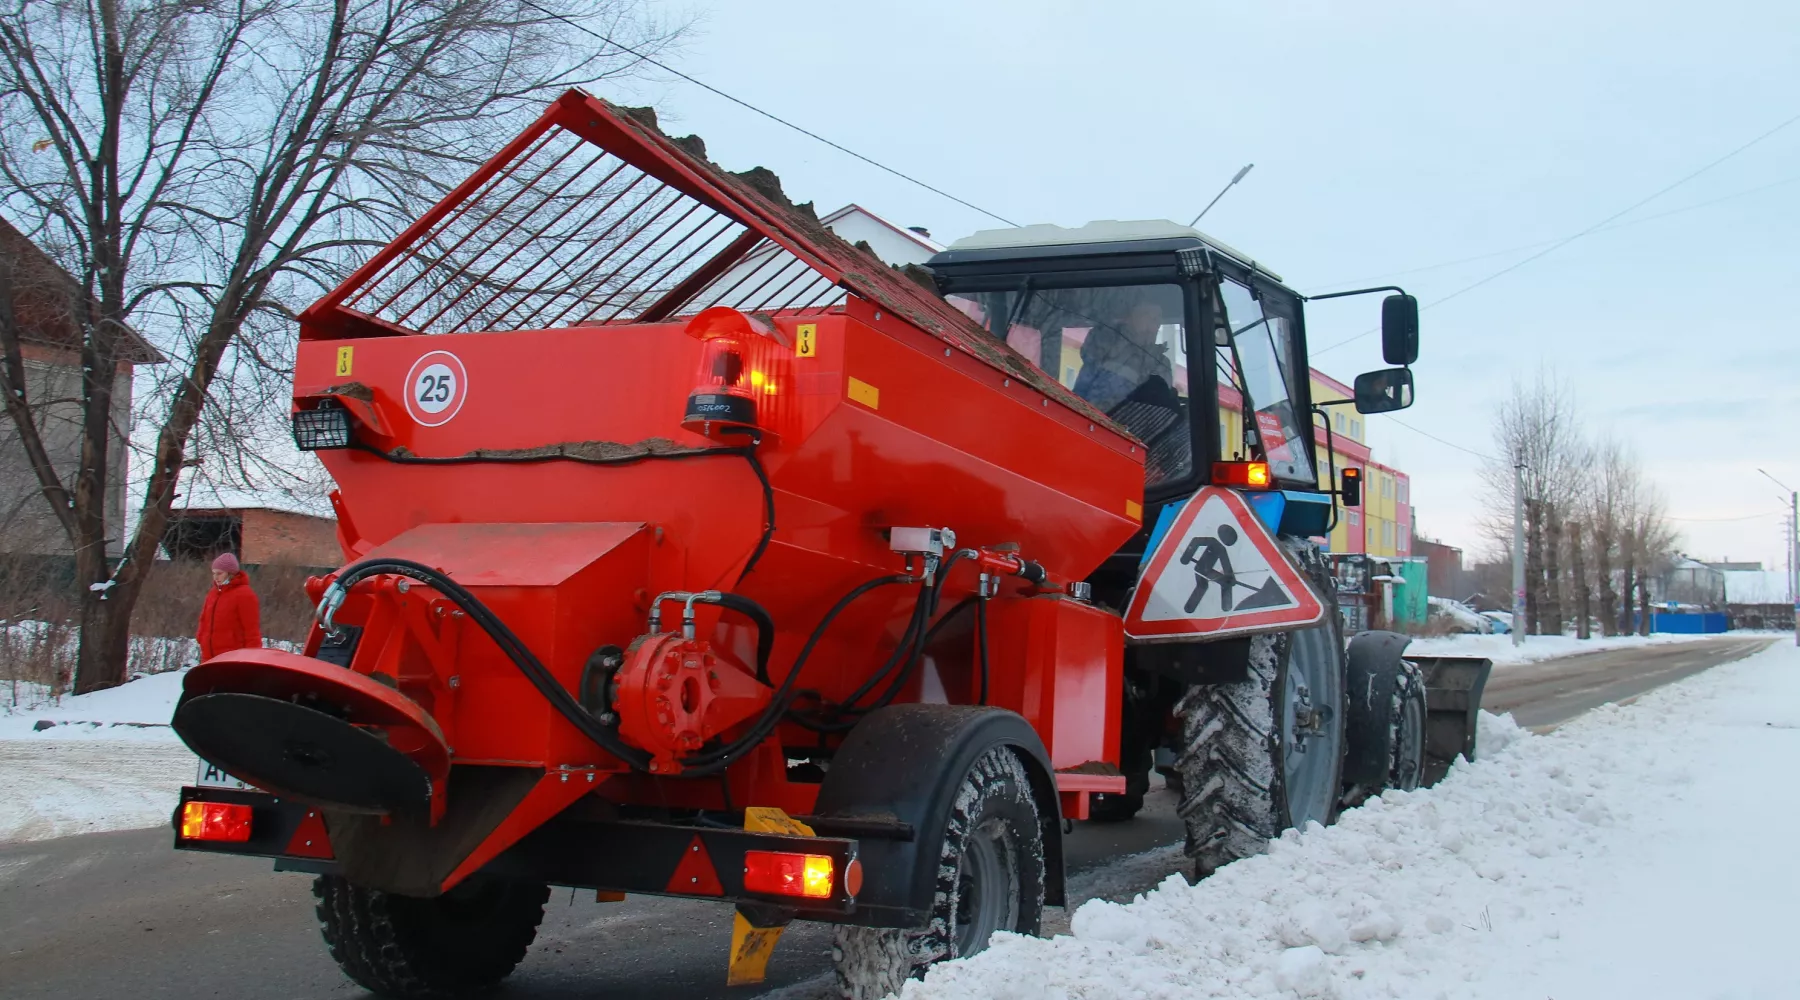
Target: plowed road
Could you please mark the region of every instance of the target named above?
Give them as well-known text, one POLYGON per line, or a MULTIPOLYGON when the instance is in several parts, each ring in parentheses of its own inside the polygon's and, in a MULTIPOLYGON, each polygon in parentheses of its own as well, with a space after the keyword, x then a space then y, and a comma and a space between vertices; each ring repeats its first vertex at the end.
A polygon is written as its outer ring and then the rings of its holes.
MULTIPOLYGON (((0 994, 8 998, 299 998, 362 997, 327 958, 313 923, 310 877, 271 873, 267 861, 176 853, 163 829, 62 838, 0 848, 0 994)), ((723 984, 731 911, 716 904, 644 897, 604 905, 562 889, 555 894, 537 943, 497 998, 773 997, 810 998, 829 994, 829 927, 795 924, 776 950, 767 988, 727 990, 723 984)), ((1492 710, 1511 711, 1523 726, 1549 727, 1600 704, 1621 700, 1761 648, 1770 639, 1723 639, 1589 654, 1495 671, 1483 703, 1492 710)), ((1138 820, 1114 826, 1082 825, 1068 843, 1072 896, 1129 897, 1183 866, 1172 796, 1159 788, 1138 820)), ((1066 911, 1051 910, 1048 931, 1066 927, 1066 911)))

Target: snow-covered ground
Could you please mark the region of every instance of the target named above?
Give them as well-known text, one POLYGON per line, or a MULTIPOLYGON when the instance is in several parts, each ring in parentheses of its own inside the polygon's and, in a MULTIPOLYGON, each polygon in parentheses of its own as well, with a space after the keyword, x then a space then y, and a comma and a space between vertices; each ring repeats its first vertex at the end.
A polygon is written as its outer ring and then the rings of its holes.
POLYGON ((1407 647, 1408 654, 1447 656, 1478 656, 1490 658, 1497 668, 1604 650, 1718 639, 1719 635, 1661 634, 1606 637, 1599 636, 1586 640, 1579 640, 1570 635, 1548 636, 1527 636, 1523 644, 1515 647, 1509 634, 1460 634, 1442 637, 1414 639, 1407 647))
POLYGON ((0 710, 0 843, 154 826, 168 822, 180 785, 193 783, 198 762, 167 726, 180 691, 183 670, 140 677, 113 689, 50 701, 39 691, 28 691, 16 710, 0 710))
POLYGON ((1800 650, 1778 642, 1763 652, 1648 694, 1629 707, 1604 707, 1545 736, 1530 735, 1505 720, 1484 715, 1481 761, 1457 766, 1435 789, 1387 795, 1345 815, 1335 827, 1288 833, 1265 855, 1229 866, 1197 886, 1175 876, 1128 904, 1090 901, 1073 913, 1069 933, 1046 940, 1005 935, 985 954, 941 966, 903 992, 904 1000, 1072 1000, 1192 998, 1438 998, 1464 1000, 1615 998, 1768 998, 1800 996, 1800 965, 1791 961, 1793 900, 1800 897, 1800 866, 1794 863, 1789 833, 1800 826, 1800 797, 1789 792, 1800 769, 1800 650))

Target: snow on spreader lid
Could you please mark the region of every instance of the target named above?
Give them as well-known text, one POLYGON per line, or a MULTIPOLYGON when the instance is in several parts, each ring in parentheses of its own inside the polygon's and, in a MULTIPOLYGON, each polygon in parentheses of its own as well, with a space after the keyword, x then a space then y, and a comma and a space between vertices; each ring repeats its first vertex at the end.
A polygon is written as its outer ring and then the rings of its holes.
POLYGON ((946 248, 947 252, 1111 243, 1168 239, 1190 239, 1195 240, 1248 266, 1253 264, 1264 274, 1278 281, 1283 280, 1281 276, 1256 263, 1255 259, 1196 229, 1167 220, 1098 220, 1073 228, 1044 223, 1020 227, 983 230, 953 242, 946 248))

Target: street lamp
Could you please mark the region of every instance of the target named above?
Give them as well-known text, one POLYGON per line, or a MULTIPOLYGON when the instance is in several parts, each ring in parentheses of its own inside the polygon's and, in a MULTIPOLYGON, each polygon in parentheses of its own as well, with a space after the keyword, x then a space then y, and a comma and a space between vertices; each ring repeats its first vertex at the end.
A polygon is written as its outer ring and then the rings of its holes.
POLYGON ((1789 553, 1790 598, 1793 602, 1795 619, 1795 645, 1800 648, 1800 491, 1795 491, 1761 468, 1756 470, 1785 491, 1789 491, 1790 515, 1793 519, 1791 547, 1789 553))

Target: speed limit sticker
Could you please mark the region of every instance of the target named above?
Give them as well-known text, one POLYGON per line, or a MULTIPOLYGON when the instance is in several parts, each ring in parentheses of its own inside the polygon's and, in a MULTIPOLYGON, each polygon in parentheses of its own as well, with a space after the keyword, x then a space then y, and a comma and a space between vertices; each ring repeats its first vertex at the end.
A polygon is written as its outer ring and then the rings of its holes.
POLYGON ((453 354, 443 351, 433 351, 422 356, 413 365, 408 375, 405 396, 408 412, 421 426, 434 427, 446 423, 458 413, 467 395, 467 374, 462 362, 453 354))

